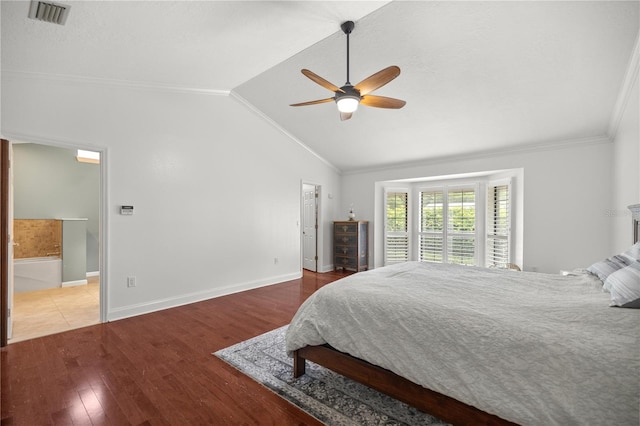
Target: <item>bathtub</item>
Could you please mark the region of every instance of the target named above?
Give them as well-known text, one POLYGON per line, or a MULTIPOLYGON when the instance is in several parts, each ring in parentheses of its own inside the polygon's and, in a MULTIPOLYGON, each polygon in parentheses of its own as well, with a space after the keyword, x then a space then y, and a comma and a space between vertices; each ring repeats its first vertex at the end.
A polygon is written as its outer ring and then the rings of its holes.
POLYGON ((14 293, 18 293, 45 289, 61 287, 62 271, 62 261, 60 257, 56 256, 45 257, 14 259, 14 293))

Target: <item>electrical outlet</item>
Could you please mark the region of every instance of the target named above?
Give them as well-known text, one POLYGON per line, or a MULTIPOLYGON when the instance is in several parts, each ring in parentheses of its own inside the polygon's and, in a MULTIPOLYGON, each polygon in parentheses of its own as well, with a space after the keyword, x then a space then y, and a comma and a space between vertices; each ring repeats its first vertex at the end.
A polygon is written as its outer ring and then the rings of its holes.
POLYGON ((134 276, 128 276, 127 279, 127 287, 136 287, 136 277, 134 276))

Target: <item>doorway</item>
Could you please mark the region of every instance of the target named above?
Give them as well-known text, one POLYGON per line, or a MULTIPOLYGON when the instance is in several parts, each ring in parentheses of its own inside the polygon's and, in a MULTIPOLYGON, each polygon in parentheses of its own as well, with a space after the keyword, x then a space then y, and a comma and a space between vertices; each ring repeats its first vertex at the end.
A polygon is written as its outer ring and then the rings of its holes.
POLYGON ((314 184, 302 183, 302 203, 303 207, 302 222, 302 252, 303 268, 314 272, 318 272, 318 226, 319 196, 320 186, 314 184))
POLYGON ((11 146, 9 141, 4 139, 0 139, 0 242, 0 346, 3 347, 7 345, 7 338, 9 331, 11 298, 9 281, 12 276, 12 272, 10 268, 12 256, 12 249, 13 245, 10 236, 9 229, 11 208, 10 207, 10 154, 11 146))
POLYGON ((13 184, 10 196, 12 207, 2 211, 3 216, 9 217, 10 245, 13 249, 13 255, 8 258, 9 265, 20 263, 21 270, 27 265, 26 273, 19 276, 17 267, 8 276, 7 288, 2 290, 2 297, 8 301, 6 320, 7 326, 5 344, 56 333, 103 322, 104 291, 101 271, 103 246, 102 237, 103 169, 100 162, 86 163, 78 157, 77 149, 33 143, 11 143, 12 160, 10 174, 13 184), (30 275, 33 271, 29 265, 33 256, 33 251, 27 253, 22 243, 25 238, 24 229, 43 222, 57 224, 67 241, 71 240, 67 231, 77 229, 81 224, 81 232, 74 231, 82 239, 73 246, 63 244, 48 246, 43 256, 47 263, 57 255, 60 271, 47 275, 56 277, 60 284, 51 286, 48 282, 40 287, 40 274, 33 280, 30 275), (82 254, 81 259, 77 259, 78 253, 82 254))

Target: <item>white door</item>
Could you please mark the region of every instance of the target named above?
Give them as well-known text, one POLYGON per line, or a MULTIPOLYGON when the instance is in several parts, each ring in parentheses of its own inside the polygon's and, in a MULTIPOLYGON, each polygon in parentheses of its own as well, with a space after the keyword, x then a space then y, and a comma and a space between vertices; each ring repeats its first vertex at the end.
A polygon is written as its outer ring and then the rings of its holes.
POLYGON ((317 211, 317 200, 318 190, 315 185, 303 184, 303 268, 317 272, 317 211))

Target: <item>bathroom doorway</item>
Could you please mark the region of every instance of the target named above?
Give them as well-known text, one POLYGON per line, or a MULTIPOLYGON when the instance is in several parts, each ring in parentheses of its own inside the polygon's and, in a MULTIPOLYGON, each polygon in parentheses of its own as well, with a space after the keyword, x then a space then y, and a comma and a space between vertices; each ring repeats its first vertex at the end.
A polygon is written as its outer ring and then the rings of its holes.
POLYGON ((302 185, 302 264, 303 268, 314 272, 318 272, 318 231, 319 197, 320 185, 304 183, 302 185))
POLYGON ((13 343, 99 323, 102 319, 101 304, 101 263, 102 170, 99 160, 85 161, 78 155, 78 149, 45 144, 12 142, 13 222, 12 226, 13 262, 14 269, 9 291, 13 297, 7 343, 13 343))

